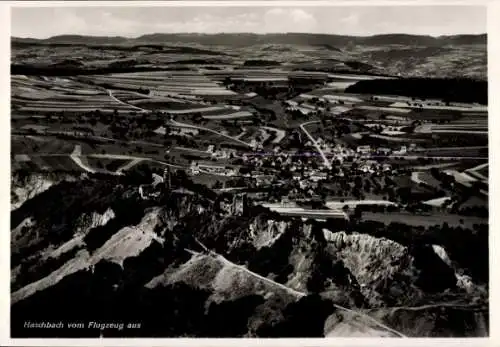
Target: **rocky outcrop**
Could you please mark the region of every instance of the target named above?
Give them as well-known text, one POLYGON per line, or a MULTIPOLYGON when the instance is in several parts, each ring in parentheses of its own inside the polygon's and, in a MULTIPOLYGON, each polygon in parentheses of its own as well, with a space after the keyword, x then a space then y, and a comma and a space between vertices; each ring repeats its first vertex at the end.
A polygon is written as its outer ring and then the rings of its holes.
POLYGON ((365 297, 369 299, 372 305, 382 305, 384 300, 381 296, 388 291, 406 291, 411 290, 411 293, 399 293, 402 295, 417 295, 417 291, 413 288, 406 286, 413 282, 418 275, 418 271, 413 264, 413 260, 407 248, 393 241, 364 234, 340 232, 333 233, 325 228, 323 232, 328 243, 334 247, 337 256, 354 277, 361 287, 361 291, 365 297), (399 283, 404 288, 397 288, 399 283))
MULTIPOLYGON (((46 312, 57 319, 114 318, 144 321, 147 326, 139 331, 105 332, 106 336, 281 337, 359 336, 392 336, 391 332, 358 313, 367 312, 391 327, 398 326, 397 319, 407 322, 406 330, 412 324, 434 324, 435 335, 441 330, 455 336, 461 327, 450 327, 446 320, 437 322, 438 311, 425 314, 425 321, 402 309, 430 301, 429 296, 459 295, 467 299, 468 277, 458 269, 455 273, 445 249, 425 244, 405 245, 386 238, 335 230, 341 226, 281 217, 264 209, 251 209, 241 217, 220 213, 217 199, 209 199, 199 194, 176 192, 165 193, 156 200, 146 201, 140 198, 135 185, 113 178, 108 181, 90 178, 83 181, 61 183, 34 197, 12 213, 13 287, 12 297, 15 331, 22 335, 22 324, 27 319, 44 320, 46 312), (63 302, 51 311, 48 302, 63 302), (454 290, 458 278, 460 287, 467 290, 454 290)), ((483 329, 480 320, 465 314, 465 318, 477 323, 477 330, 483 329)))
POLYGON ((91 229, 104 225, 109 221, 115 217, 114 211, 110 208, 102 213, 94 212, 87 214, 82 215, 79 219, 78 225, 75 229, 75 233, 85 235, 91 229))
POLYGON ((449 266, 452 266, 451 261, 446 251, 442 246, 433 244, 432 247, 435 253, 449 266))
POLYGON ((347 337, 351 338, 356 337, 399 337, 395 333, 376 325, 371 321, 365 318, 360 318, 360 316, 349 312, 341 311, 333 314, 326 319, 324 327, 324 333, 325 337, 339 338, 340 337, 347 337))
POLYGON ((426 305, 409 307, 385 308, 372 313, 373 316, 403 333, 409 337, 457 337, 461 338, 470 337, 485 337, 489 336, 489 322, 488 309, 479 305, 455 305, 447 303, 438 303, 426 305))
MULTIPOLYGON (((82 249, 76 253, 74 257, 70 259, 45 277, 41 278, 37 281, 30 284, 14 292, 11 297, 12 302, 16 302, 32 295, 38 291, 44 290, 51 286, 55 285, 64 278, 69 275, 81 270, 94 267, 99 261, 104 260, 117 263, 122 266, 125 259, 136 256, 149 246, 152 240, 158 240, 157 235, 153 232, 154 224, 157 220, 158 208, 147 214, 138 226, 128 227, 124 228, 111 237, 105 244, 96 251, 91 254, 88 250, 82 249)), ((74 238, 49 253, 49 257, 56 258, 78 246, 85 246, 84 242, 81 234, 77 234, 74 238)), ((106 217, 113 213, 108 211, 97 219, 101 222, 106 221, 106 217)))
POLYGON ((134 226, 128 226, 120 230, 109 238, 100 248, 93 252, 92 256, 89 261, 89 265, 94 265, 104 259, 111 262, 114 262, 122 266, 125 259, 139 255, 143 251, 155 240, 160 243, 163 243, 163 239, 157 236, 154 230, 159 220, 158 216, 161 210, 159 207, 146 212, 146 213, 139 224, 134 226))
POLYGON ((11 182, 12 187, 11 200, 11 210, 17 209, 26 201, 45 191, 54 185, 64 180, 74 180, 75 178, 69 175, 43 174, 41 173, 22 177, 17 174, 12 175, 11 182))
POLYGON ((249 236, 252 242, 256 249, 259 249, 265 246, 271 246, 285 231, 289 224, 284 221, 277 221, 269 219, 264 221, 260 221, 256 219, 249 226, 249 236))
POLYGON ((474 293, 480 295, 485 295, 486 291, 483 285, 479 285, 474 282, 471 276, 464 273, 462 269, 458 268, 450 259, 446 251, 442 246, 436 245, 432 245, 432 247, 437 256, 442 259, 444 263, 451 267, 454 271, 457 282, 457 286, 466 292, 470 294, 474 293))

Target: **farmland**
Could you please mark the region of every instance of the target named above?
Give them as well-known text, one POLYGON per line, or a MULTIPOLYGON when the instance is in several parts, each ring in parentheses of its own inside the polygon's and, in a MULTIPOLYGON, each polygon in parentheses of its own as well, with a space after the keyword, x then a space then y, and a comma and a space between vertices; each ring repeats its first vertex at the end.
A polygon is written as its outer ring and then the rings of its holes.
MULTIPOLYGON (((41 329, 26 330, 25 322, 46 319, 82 321, 92 311, 92 319, 122 320, 127 317, 144 325, 139 329, 94 329, 90 337, 184 336, 199 337, 312 337, 363 334, 410 336, 487 336, 489 207, 488 109, 485 35, 431 36, 392 34, 361 37, 324 34, 156 33, 138 37, 61 35, 45 39, 12 38, 11 47, 11 303, 13 335, 34 334, 41 329), (445 310, 471 306, 456 319, 445 310)), ((158 23, 157 28, 171 28, 182 20, 193 31, 227 11, 203 7, 193 21, 175 6, 163 12, 151 7, 139 10, 121 9, 124 21, 113 20, 111 7, 84 22, 96 33, 115 24, 139 31, 146 27, 130 25, 151 10, 151 22, 167 14, 174 20, 158 23)), ((302 15, 311 9, 266 8, 255 16, 237 16, 240 7, 233 7, 225 14, 244 31, 252 21, 293 18, 294 31, 308 20, 302 15)), ((76 17, 67 16, 61 25, 82 26, 76 17)), ((325 13, 325 20, 335 21, 335 13, 325 13)), ((88 329, 73 329, 71 334, 86 334, 88 329)), ((44 329, 43 334, 54 334, 54 329, 44 329)), ((245 14, 258 7, 245 7, 245 14)), ((223 20, 215 27, 226 28, 223 20)))
POLYGON ((206 95, 233 95, 235 93, 228 90, 216 82, 212 81, 202 74, 192 71, 177 71, 175 72, 160 72, 116 74, 87 77, 88 80, 97 85, 105 86, 113 89, 124 89, 139 90, 141 89, 154 90, 156 95, 187 97, 200 97, 206 95))
POLYGON ((134 108, 114 100, 104 91, 75 81, 70 79, 48 78, 41 80, 35 79, 30 76, 13 76, 12 81, 13 96, 12 101, 12 107, 16 112, 25 113, 51 113, 64 112, 68 113, 91 112, 98 110, 101 112, 129 112, 134 111, 134 108), (22 85, 32 82, 31 87, 25 87, 22 85))
MULTIPOLYGON (((434 89, 426 76, 410 78, 390 73, 395 67, 368 61, 361 55, 381 56, 380 47, 345 48, 342 52, 317 46, 291 45, 218 46, 206 47, 179 43, 168 45, 162 44, 153 46, 99 46, 99 50, 79 44, 70 51, 65 45, 31 47, 26 45, 14 46, 11 86, 12 114, 12 170, 83 172, 117 176, 145 167, 160 173, 166 165, 184 171, 193 182, 219 190, 237 183, 242 190, 258 191, 264 204, 288 199, 294 201, 323 200, 338 210, 347 205, 351 213, 361 202, 378 201, 374 208, 387 205, 397 210, 386 216, 386 211, 370 212, 369 220, 406 221, 413 226, 423 219, 432 224, 449 196, 456 200, 465 191, 470 202, 476 195, 483 199, 487 174, 487 165, 488 155, 488 109, 478 93, 468 96, 465 89, 474 86, 483 91, 483 83, 460 82, 455 85, 437 78, 438 85, 454 87, 456 99, 447 94, 447 88, 434 89), (415 206, 426 205, 433 210, 429 218, 413 214, 415 206), (65 65, 64 60, 76 52, 84 57, 80 63, 65 65), (36 50, 41 51, 39 60, 26 57, 36 50), (431 170, 447 175, 437 179, 431 170), (393 85, 401 86, 401 93, 394 93, 393 85)), ((448 217, 451 224, 470 226, 466 216, 448 217)), ((450 71, 444 68, 435 70, 435 78, 450 71)), ((476 204, 480 210, 484 214, 485 204, 476 204)))

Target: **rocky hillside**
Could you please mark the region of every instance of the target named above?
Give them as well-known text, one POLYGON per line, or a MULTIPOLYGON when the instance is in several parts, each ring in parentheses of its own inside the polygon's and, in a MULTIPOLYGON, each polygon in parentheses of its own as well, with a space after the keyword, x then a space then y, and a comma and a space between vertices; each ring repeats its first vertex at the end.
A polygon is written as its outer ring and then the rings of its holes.
POLYGON ((13 174, 11 177, 11 210, 17 209, 19 207, 26 201, 49 188, 53 185, 66 180, 75 180, 76 178, 70 175, 62 174, 39 173, 30 175, 31 174, 22 173, 18 172, 13 174))
MULTIPOLYGON (((102 336, 215 337, 421 336, 424 330, 429 336, 483 336, 488 334, 486 285, 472 276, 465 287, 463 267, 445 250, 424 242, 411 247, 388 238, 356 232, 354 225, 344 228, 334 225, 281 217, 261 207, 252 206, 242 215, 232 215, 223 207, 226 197, 201 189, 184 178, 173 180, 185 190, 164 191, 157 200, 144 200, 139 197, 138 185, 143 177, 90 177, 59 181, 31 196, 11 211, 12 259, 12 336, 91 337, 102 336), (23 324, 27 321, 64 321, 87 322, 83 329, 24 329, 23 324), (104 323, 121 322, 126 325, 100 329, 86 325, 91 321, 104 323)), ((33 187, 43 178, 33 177, 22 181, 33 187)))

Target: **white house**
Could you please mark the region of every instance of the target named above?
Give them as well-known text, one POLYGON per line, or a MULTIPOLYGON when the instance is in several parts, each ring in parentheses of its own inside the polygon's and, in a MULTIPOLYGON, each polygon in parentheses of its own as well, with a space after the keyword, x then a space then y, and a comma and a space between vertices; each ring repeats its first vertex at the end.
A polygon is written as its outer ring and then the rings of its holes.
POLYGON ((369 145, 365 145, 363 146, 358 146, 356 150, 357 154, 358 153, 366 154, 371 152, 371 147, 369 145))

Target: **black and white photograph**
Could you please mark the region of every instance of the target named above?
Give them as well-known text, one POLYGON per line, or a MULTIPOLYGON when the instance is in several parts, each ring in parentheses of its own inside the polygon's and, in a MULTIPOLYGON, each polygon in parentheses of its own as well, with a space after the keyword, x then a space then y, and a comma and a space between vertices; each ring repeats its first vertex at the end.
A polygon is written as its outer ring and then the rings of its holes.
POLYGON ((279 1, 267 4, 137 4, 115 3, 12 5, 10 9, 10 165, 10 232, 10 335, 12 339, 83 338, 415 338, 465 338, 490 337, 489 186, 487 6, 483 5, 364 5, 290 5, 279 1))

